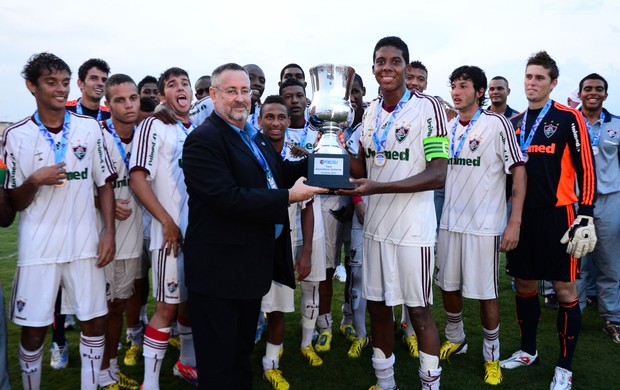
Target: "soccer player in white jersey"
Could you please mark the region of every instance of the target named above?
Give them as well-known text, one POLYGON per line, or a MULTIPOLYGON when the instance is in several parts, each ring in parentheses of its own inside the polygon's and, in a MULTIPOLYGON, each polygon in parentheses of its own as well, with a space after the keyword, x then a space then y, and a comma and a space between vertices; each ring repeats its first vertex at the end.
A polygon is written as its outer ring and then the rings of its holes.
POLYGON ((447 320, 445 328, 446 341, 441 346, 440 359, 444 360, 455 354, 466 353, 468 345, 465 336, 462 314, 463 297, 480 300, 480 316, 484 335, 483 352, 485 363, 485 384, 498 385, 503 381, 499 361, 500 350, 499 333, 498 278, 500 252, 513 250, 518 242, 526 183, 525 165, 512 126, 504 116, 482 109, 485 99, 487 80, 483 70, 474 66, 463 66, 454 70, 450 76, 451 96, 459 115, 448 124, 448 133, 450 140, 450 155, 445 188, 445 197, 438 238, 436 283, 441 289, 447 320), (506 212, 506 174, 512 174, 512 211, 505 230, 506 212))
POLYGON ((446 117, 441 105, 435 98, 407 90, 405 82, 405 73, 409 60, 408 46, 398 37, 385 37, 378 42, 373 51, 373 72, 383 94, 381 98, 374 100, 365 112, 358 156, 351 159, 351 173, 357 186, 355 190, 339 192, 345 194, 368 195, 364 227, 363 293, 370 314, 373 349, 372 362, 378 382, 371 389, 395 389, 394 367, 392 306, 406 304, 419 340, 420 358, 419 375, 424 389, 439 387, 441 369, 439 365, 439 336, 430 309, 432 302, 432 274, 434 266, 433 250, 436 226, 432 190, 444 186, 447 161, 446 117))
POLYGON ((68 112, 65 107, 69 91, 71 72, 69 66, 61 59, 50 53, 40 53, 31 57, 22 72, 28 89, 36 99, 37 109, 34 114, 12 125, 5 132, 4 148, 8 174, 5 184, 14 209, 21 212, 19 227, 18 261, 11 304, 11 319, 22 328, 18 358, 20 363, 24 388, 37 389, 41 386, 42 346, 48 326, 53 322, 54 303, 60 283, 64 285, 65 299, 81 322, 80 348, 82 389, 96 389, 104 346, 106 304, 104 266, 114 259, 115 249, 114 198, 111 181, 117 177, 104 143, 102 131, 96 120, 68 112), (97 228, 95 204, 93 194, 96 189, 105 231, 101 234, 97 228))
POLYGON ((173 67, 165 71, 159 78, 158 87, 161 102, 166 105, 176 121, 167 124, 156 117, 146 118, 137 129, 132 149, 130 163, 130 187, 152 217, 150 249, 152 253, 152 271, 153 295, 156 301, 156 309, 145 330, 143 350, 145 360, 144 389, 159 389, 159 374, 170 336, 170 327, 178 310, 178 325, 181 343, 181 356, 174 368, 174 374, 195 385, 197 381, 196 365, 191 325, 187 305, 187 292, 184 281, 182 245, 188 218, 187 194, 182 167, 182 150, 185 139, 194 126, 190 121, 189 112, 192 96, 191 84, 187 72, 180 68, 173 67))
POLYGON ((134 281, 138 276, 142 251, 142 207, 129 188, 129 172, 128 168, 136 122, 140 106, 140 99, 136 84, 129 76, 122 74, 115 74, 107 79, 104 87, 107 107, 111 114, 111 118, 102 122, 106 144, 119 178, 114 181, 116 232, 116 259, 105 267, 108 302, 107 328, 105 350, 98 383, 104 389, 131 388, 136 390, 140 383, 130 379, 120 372, 117 357, 117 346, 121 336, 124 312, 129 298, 133 292, 134 281))
MULTIPOLYGON (((325 245, 326 237, 321 209, 322 197, 314 197, 312 204, 314 224, 312 246, 311 267, 312 271, 301 283, 301 302, 302 330, 301 353, 308 361, 311 366, 318 366, 322 364, 322 360, 316 353, 315 349, 312 345, 312 339, 319 314, 319 284, 326 279, 326 258, 325 245)), ((305 119, 305 106, 306 98, 304 84, 295 78, 288 78, 280 84, 279 91, 284 100, 290 115, 290 125, 285 134, 285 147, 282 152, 285 159, 292 160, 297 160, 313 151, 318 132, 305 119)), ((299 224, 291 222, 292 227, 299 224)), ((296 222, 301 216, 295 216, 296 222)))
POLYGON ((257 120, 260 116, 261 98, 264 92, 266 80, 263 70, 257 64, 248 64, 243 67, 248 73, 250 80, 252 92, 251 101, 251 110, 247 120, 251 124, 256 128, 260 130, 260 125, 257 120))

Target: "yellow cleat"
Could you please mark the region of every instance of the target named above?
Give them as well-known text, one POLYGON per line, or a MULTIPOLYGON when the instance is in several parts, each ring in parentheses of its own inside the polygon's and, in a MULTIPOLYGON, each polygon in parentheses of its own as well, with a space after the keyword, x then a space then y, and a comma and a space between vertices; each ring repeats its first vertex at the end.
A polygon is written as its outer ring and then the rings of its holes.
POLYGON ((389 389, 385 389, 376 385, 374 385, 370 387, 369 390, 398 390, 398 388, 396 387, 389 389))
POLYGON ((117 383, 120 389, 131 390, 138 390, 140 387, 140 383, 126 376, 126 375, 119 371, 119 372, 116 373, 117 377, 117 383))
POLYGON ((486 384, 493 385, 498 385, 503 381, 503 376, 499 364, 499 360, 491 361, 485 362, 484 366, 485 370, 485 375, 484 380, 486 384))
POLYGON ((465 340, 461 343, 453 343, 448 340, 446 340, 442 345, 440 349, 440 360, 447 360, 450 356, 455 355, 462 354, 467 352, 468 345, 465 340))
POLYGON ((142 346, 132 345, 127 351, 124 358, 124 364, 127 366, 133 366, 137 365, 142 355, 142 346))
POLYGON ((355 330, 352 325, 348 324, 345 324, 340 327, 340 329, 342 333, 350 342, 354 342, 356 338, 356 334, 355 330))
POLYGON ((417 338, 415 334, 414 334, 410 336, 403 335, 402 339, 404 343, 407 347, 410 355, 413 358, 419 358, 419 354, 418 343, 417 338))
POLYGON ((290 386, 289 384, 282 375, 282 372, 279 370, 274 369, 264 372, 263 377, 267 382, 269 382, 274 390, 289 390, 290 386))
POLYGON ((311 366, 319 366, 323 364, 323 362, 321 358, 317 355, 314 349, 310 343, 308 346, 300 350, 302 356, 306 358, 311 366))
POLYGON ((121 388, 117 383, 114 383, 101 387, 101 390, 121 390, 121 388))
POLYGON ((169 338, 169 345, 172 347, 177 348, 175 349, 180 350, 180 337, 178 336, 174 336, 169 338))
POLYGON ((361 355, 363 349, 368 343, 368 337, 360 338, 356 337, 353 342, 348 352, 348 357, 351 358, 359 358, 361 355))
POLYGON ((330 350, 331 348, 332 335, 329 331, 325 331, 320 334, 317 341, 315 345, 315 351, 318 352, 325 352, 330 350))

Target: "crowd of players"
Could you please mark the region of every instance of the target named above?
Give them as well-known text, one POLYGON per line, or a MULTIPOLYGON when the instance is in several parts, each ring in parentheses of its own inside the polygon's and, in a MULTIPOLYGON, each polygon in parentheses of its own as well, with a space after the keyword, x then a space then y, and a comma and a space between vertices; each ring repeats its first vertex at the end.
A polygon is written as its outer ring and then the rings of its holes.
MULTIPOLYGON (((536 333, 540 310, 537 281, 550 280, 558 301, 559 354, 551 389, 571 388, 572 362, 588 291, 587 278, 578 279, 580 263, 594 285, 606 334, 620 344, 620 267, 616 259, 619 222, 614 216, 620 202, 619 119, 603 108, 609 85, 598 73, 584 77, 573 100, 581 99, 579 111, 549 99, 560 74, 554 60, 544 51, 528 58, 524 83, 528 106, 521 114, 507 105, 510 84, 500 75, 488 81, 482 68, 461 65, 449 76, 452 104, 425 94, 428 72, 420 61, 410 62, 407 45, 397 37, 380 39, 373 51, 373 70, 381 94, 368 104, 363 80, 356 74, 351 93, 354 121, 343 133, 343 146, 351 156, 351 173, 357 189, 290 204, 289 213, 295 268, 301 289, 301 353, 311 366, 321 365, 332 341, 331 285, 344 242, 347 273, 342 320, 338 327, 351 343, 347 356, 357 359, 369 343, 377 382, 371 389, 395 389, 393 306, 403 305, 403 340, 412 356, 419 358, 419 375, 423 388, 439 388, 442 361, 469 349, 462 319, 463 297, 479 300, 486 384, 502 383, 502 370, 528 366, 537 360, 536 333), (514 280, 522 349, 500 360, 498 282, 500 252, 507 252, 507 270, 514 280), (447 321, 443 343, 431 314, 433 280, 440 288, 447 321), (366 312, 370 313, 370 335, 366 330, 366 312), (491 104, 485 110, 487 91, 491 104)), ((309 119, 306 74, 298 64, 285 65, 280 75, 279 94, 263 98, 266 80, 263 70, 253 63, 244 67, 248 82, 244 89, 220 88, 220 78, 203 76, 194 83, 196 103, 188 74, 182 68, 169 68, 158 79, 148 76, 137 84, 127 74, 112 74, 105 60, 89 59, 78 70, 81 99, 67 102, 72 71, 62 59, 45 52, 31 57, 22 74, 37 103, 36 112, 5 130, 2 152, 8 170, 0 200, 3 227, 20 211, 17 272, 9 308, 11 320, 22 327, 19 356, 24 389, 40 388, 44 338, 49 324, 54 323, 52 367, 66 368, 68 351, 61 312, 75 314, 80 321, 81 384, 84 389, 158 389, 161 362, 170 343, 181 349, 174 374, 201 388, 226 387, 226 379, 199 378, 184 276, 182 245, 188 222, 188 197, 183 168, 183 144, 187 136, 217 110, 211 96, 220 93, 247 111, 247 123, 264 134, 284 160, 297 161, 314 152, 320 132, 309 119), (123 375, 116 355, 125 316, 130 346, 123 360, 127 366, 145 359, 142 384, 123 375), (156 309, 148 321, 145 313, 149 266, 156 309)), ((275 281, 262 301, 258 328, 266 326, 266 351, 262 361, 265 378, 275 390, 290 388, 278 361, 283 351, 284 313, 295 311, 293 288, 275 281)))

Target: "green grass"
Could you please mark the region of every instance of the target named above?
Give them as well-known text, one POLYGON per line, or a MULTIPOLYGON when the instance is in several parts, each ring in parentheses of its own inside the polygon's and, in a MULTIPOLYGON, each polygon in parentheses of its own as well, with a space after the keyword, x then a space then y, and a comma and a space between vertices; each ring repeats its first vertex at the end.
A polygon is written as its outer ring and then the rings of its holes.
MULTIPOLYGON (((366 347, 361 358, 353 360, 346 357, 349 343, 338 331, 344 284, 334 281, 334 300, 332 305, 335 325, 331 351, 321 354, 325 364, 319 367, 309 367, 298 353, 300 338, 300 316, 298 312, 286 316, 285 350, 280 366, 292 389, 366 389, 376 382, 371 364, 371 347, 366 347)), ((601 331, 602 321, 593 307, 588 307, 583 318, 583 325, 573 366, 575 389, 607 389, 620 387, 620 345, 615 344, 601 331)), ((448 362, 442 362, 443 372, 441 380, 442 387, 448 389, 477 389, 486 387, 483 382, 482 333, 480 325, 477 302, 466 300, 463 314, 469 345, 467 354, 455 356, 448 362)), ((543 308, 538 334, 538 349, 541 363, 529 367, 510 371, 503 369, 504 379, 501 389, 548 389, 558 353, 558 342, 556 332, 556 312, 543 308)), ((70 344, 70 365, 66 370, 54 371, 49 366, 49 351, 44 356, 42 389, 79 389, 79 377, 78 330, 67 331, 70 344)), ((507 275, 500 275, 500 307, 502 312, 501 335, 501 355, 504 359, 520 347, 514 308, 514 298, 507 275)), ((17 224, 0 231, 0 273, 7 305, 10 298, 11 283, 16 263, 17 224)), ((401 390, 420 389, 417 373, 418 361, 410 358, 400 339, 400 332, 396 332, 395 348, 396 362, 396 379, 401 390)), ((17 353, 20 332, 18 327, 9 322, 9 340, 8 347, 11 382, 14 389, 21 389, 21 379, 17 353)), ((192 389, 188 384, 172 376, 172 367, 178 357, 178 351, 169 349, 164 362, 160 381, 162 389, 192 389)), ((262 370, 261 359, 266 345, 262 340, 257 346, 252 357, 254 372, 254 388, 267 390, 271 387, 261 379, 262 370)), ((445 321, 439 293, 435 290, 435 303, 433 311, 442 339, 445 321)), ((143 365, 125 367, 121 364, 124 372, 134 379, 141 380, 143 375, 143 365)), ((49 349, 51 332, 49 332, 44 346, 49 349)), ((400 310, 396 308, 396 318, 400 320, 400 310)), ((119 352, 120 362, 124 354, 124 350, 119 352)), ((300 291, 298 287, 296 293, 298 300, 300 291)))

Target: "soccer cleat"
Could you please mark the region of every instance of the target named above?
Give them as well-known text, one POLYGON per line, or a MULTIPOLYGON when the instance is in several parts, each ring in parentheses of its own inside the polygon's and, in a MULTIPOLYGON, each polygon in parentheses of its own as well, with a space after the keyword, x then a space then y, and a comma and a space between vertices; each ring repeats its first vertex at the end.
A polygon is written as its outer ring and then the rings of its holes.
POLYGON ((332 335, 333 334, 328 331, 324 331, 326 332, 323 332, 319 335, 318 340, 315 345, 315 351, 318 352, 325 352, 330 350, 331 348, 332 335))
POLYGON ((413 358, 418 358, 419 354, 418 343, 416 335, 414 334, 408 337, 404 334, 402 338, 402 339, 404 343, 407 347, 409 351, 410 356, 413 358))
POLYGON ((550 385, 550 390, 570 390, 572 386, 572 372, 565 369, 561 367, 556 366, 555 369, 554 377, 550 385))
POLYGON ((173 374, 183 379, 194 386, 198 387, 198 382, 197 371, 195 367, 182 365, 180 361, 177 361, 173 368, 173 374))
POLYGON ((289 383, 286 380, 282 375, 282 373, 280 370, 272 369, 264 372, 263 377, 267 382, 269 382, 274 390, 288 390, 290 387, 289 383))
POLYGON ((118 371, 116 374, 117 378, 117 383, 119 387, 119 389, 128 390, 138 390, 140 386, 140 383, 128 377, 124 374, 122 372, 118 371))
POLYGON ((376 386, 378 385, 374 385, 370 387, 369 390, 398 390, 398 387, 394 387, 389 389, 385 389, 382 387, 376 386))
POLYGON ((603 332, 607 334, 615 343, 620 343, 620 323, 606 321, 604 326, 603 328, 603 332))
POLYGON ((341 264, 336 267, 333 278, 341 282, 346 282, 347 276, 345 267, 341 264))
POLYGON ((50 365, 52 368, 57 370, 65 368, 68 366, 68 362, 69 356, 68 357, 69 349, 68 341, 66 341, 64 346, 61 347, 55 342, 52 343, 52 348, 50 349, 51 355, 50 365))
POLYGON ((340 329, 343 335, 351 342, 353 342, 356 338, 356 334, 355 330, 352 325, 348 324, 343 324, 345 325, 341 325, 340 329))
POLYGON ((521 367, 528 366, 534 363, 537 360, 538 354, 536 351, 535 355, 531 355, 523 351, 519 350, 513 354, 510 358, 500 361, 499 364, 501 368, 511 369, 521 367))
POLYGON ((463 354, 467 352, 468 345, 465 340, 461 343, 453 343, 448 340, 446 340, 442 345, 440 349, 440 360, 447 360, 450 356, 454 355, 463 354))
POLYGON ((319 366, 323 364, 323 362, 321 358, 317 355, 314 349, 310 343, 308 346, 300 350, 302 356, 306 358, 311 366, 319 366))
POLYGON ((133 366, 137 365, 142 355, 142 346, 132 345, 127 351, 124 358, 124 364, 127 366, 133 366))
POLYGON ((486 384, 493 385, 498 385, 502 382, 503 378, 501 370, 499 363, 499 359, 495 361, 491 361, 485 362, 484 366, 485 370, 485 375, 484 380, 486 384))
POLYGON ((359 358, 361 355, 363 349, 368 343, 368 337, 363 337, 365 338, 355 338, 351 346, 348 351, 348 357, 351 358, 359 358))
POLYGON ((180 350, 180 337, 178 336, 174 336, 169 338, 169 344, 170 346, 175 348, 178 350, 180 350))
POLYGON ((76 323, 74 315, 69 314, 65 316, 64 329, 67 330, 71 330, 75 329, 76 323))
POLYGON ((101 390, 122 390, 122 389, 117 383, 114 383, 101 387, 101 390))

